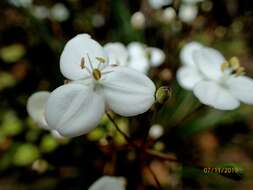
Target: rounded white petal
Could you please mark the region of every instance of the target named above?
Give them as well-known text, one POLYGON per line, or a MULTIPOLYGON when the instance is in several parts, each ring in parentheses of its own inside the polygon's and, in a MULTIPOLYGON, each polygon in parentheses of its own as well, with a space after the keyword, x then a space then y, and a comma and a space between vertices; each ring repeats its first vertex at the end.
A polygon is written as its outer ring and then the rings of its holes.
POLYGON ((124 178, 118 177, 104 176, 100 178, 91 185, 88 190, 125 190, 125 182, 124 178))
POLYGON ((164 130, 163 126, 162 126, 158 124, 153 124, 155 125, 152 125, 149 131, 149 136, 154 139, 156 139, 162 136, 164 132, 164 130))
POLYGON ((191 42, 189 43, 188 43, 181 49, 180 54, 180 59, 183 64, 191 66, 196 66, 195 62, 194 64, 193 55, 194 51, 198 50, 204 47, 199 43, 197 42, 191 42))
POLYGON ((141 43, 137 42, 131 42, 128 46, 129 58, 128 67, 129 67, 143 73, 147 73, 150 67, 149 61, 148 60, 148 56, 145 47, 146 46, 141 43))
POLYGON ((172 0, 149 0, 149 2, 150 6, 154 9, 159 9, 163 7, 164 6, 168 5, 172 3, 172 0))
POLYGON ((232 110, 237 108, 238 106, 239 108, 240 103, 234 96, 229 93, 229 91, 220 86, 214 82, 204 81, 197 83, 196 86, 194 88, 194 93, 197 98, 204 104, 211 106, 217 109, 224 110, 232 110))
POLYGON ((91 88, 88 88, 80 84, 68 84, 59 87, 51 93, 47 103, 46 110, 46 119, 50 128, 58 131, 62 136, 66 137, 70 137, 79 136, 83 134, 87 133, 98 124, 105 111, 105 107, 103 98, 97 94, 93 92, 91 88))
POLYGON ((253 104, 253 81, 251 78, 244 76, 240 76, 238 77, 231 77, 227 82, 228 88, 229 86, 229 91, 237 98, 241 101, 248 104, 253 104))
POLYGON ((107 54, 108 54, 109 60, 109 64, 111 65, 115 64, 119 65, 124 66, 127 64, 128 54, 127 48, 121 43, 119 42, 115 42, 113 43, 108 43, 104 45, 104 48, 107 54))
POLYGON ((192 4, 182 4, 181 6, 180 4, 179 11, 179 16, 180 20, 186 23, 192 23, 195 19, 197 17, 198 11, 198 7, 196 5, 192 4))
POLYGON ((202 48, 193 52, 193 58, 199 69, 206 77, 207 78, 213 80, 219 80, 222 76, 223 74, 221 70, 221 65, 226 61, 223 55, 218 51, 212 48, 202 48))
POLYGON ((51 135, 56 139, 58 139, 61 140, 66 138, 64 137, 56 130, 51 130, 51 135))
POLYGON ((47 102, 50 95, 50 92, 46 91, 41 91, 33 94, 29 97, 27 104, 27 109, 28 113, 33 120, 41 127, 47 129, 48 129, 48 127, 47 123, 45 119, 45 107, 47 102))
POLYGON ((155 86, 153 82, 145 75, 132 69, 124 67, 116 67, 112 69, 115 70, 114 71, 105 76, 101 82, 103 86, 103 89, 106 101, 108 107, 116 113, 123 116, 132 116, 140 114, 145 112, 151 107, 155 100, 154 96, 155 92, 155 86))
POLYGON ((165 60, 165 55, 163 51, 161 49, 153 47, 149 47, 151 48, 147 48, 147 50, 150 54, 150 61, 151 65, 157 67, 161 65, 165 60))
POLYGON ((76 80, 88 77, 88 73, 87 69, 83 68, 82 69, 81 62, 82 58, 84 59, 85 67, 89 68, 91 71, 91 63, 93 68, 97 68, 98 66, 99 61, 96 59, 97 57, 105 59, 107 64, 108 59, 106 54, 103 48, 99 43, 94 40, 87 34, 79 34, 67 42, 63 51, 60 58, 60 69, 63 75, 67 78, 72 80, 76 80), (90 62, 89 60, 90 57, 90 62))
POLYGON ((145 16, 142 12, 138 11, 139 12, 135 12, 131 17, 131 24, 134 28, 139 29, 141 29, 145 27, 146 20, 145 16))
POLYGON ((181 87, 188 90, 193 90, 194 86, 203 79, 203 75, 194 67, 188 66, 184 66, 178 69, 176 77, 177 77, 177 80, 181 87))

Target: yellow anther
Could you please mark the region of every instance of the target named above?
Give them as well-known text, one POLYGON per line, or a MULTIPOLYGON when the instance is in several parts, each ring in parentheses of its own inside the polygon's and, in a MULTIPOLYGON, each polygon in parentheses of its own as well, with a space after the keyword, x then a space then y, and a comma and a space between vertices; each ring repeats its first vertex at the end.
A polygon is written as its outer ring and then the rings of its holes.
POLYGON ((100 63, 105 63, 106 61, 104 58, 100 57, 96 57, 96 60, 100 63))
POLYGON ((229 69, 229 64, 230 66, 229 62, 225 61, 221 66, 221 71, 224 72, 228 67, 229 69))
POLYGON ((238 58, 237 57, 233 57, 229 60, 230 66, 231 68, 235 70, 236 70, 240 67, 240 63, 238 58))
POLYGON ((239 67, 236 71, 235 75, 237 76, 241 76, 245 74, 245 68, 243 67, 239 67))
POLYGON ((101 78, 101 74, 100 70, 96 69, 95 68, 92 72, 93 77, 95 80, 99 80, 101 78))
POLYGON ((81 61, 80 65, 81 69, 84 69, 85 67, 85 60, 83 56, 81 59, 81 61))

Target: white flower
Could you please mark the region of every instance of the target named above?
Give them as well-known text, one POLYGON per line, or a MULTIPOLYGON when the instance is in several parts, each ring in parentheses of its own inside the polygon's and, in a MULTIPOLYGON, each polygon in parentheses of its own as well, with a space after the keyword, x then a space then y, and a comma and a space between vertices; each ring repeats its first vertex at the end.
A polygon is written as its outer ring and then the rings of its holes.
POLYGON ((113 42, 115 43, 108 43, 104 45, 104 48, 109 57, 109 64, 112 65, 116 65, 125 66, 127 65, 128 57, 128 52, 126 47, 122 43, 118 42, 113 42))
POLYGON ((163 21, 168 22, 168 23, 172 21, 176 18, 176 12, 174 8, 170 7, 169 7, 165 9, 164 9, 162 17, 163 17, 163 21))
POLYGON ((124 178, 118 177, 104 176, 100 178, 91 185, 88 190, 125 190, 125 182, 124 178))
POLYGON ((150 6, 154 9, 159 9, 163 7, 164 6, 168 5, 172 3, 172 0, 149 0, 149 2, 150 6))
POLYGON ((48 18, 50 14, 50 10, 45 6, 41 5, 34 5, 31 10, 32 14, 37 18, 40 19, 44 19, 48 18))
POLYGON ((164 128, 160 125, 159 124, 155 124, 153 125, 152 125, 149 131, 149 136, 154 139, 156 139, 162 136, 164 132, 164 128))
POLYGON ((107 108, 122 116, 132 116, 140 114, 146 111, 150 108, 154 101, 155 86, 151 80, 143 74, 129 68, 118 66, 117 67, 109 65, 107 55, 102 47, 87 34, 80 34, 69 41, 66 45, 62 53, 60 60, 60 69, 63 75, 71 81, 67 84, 60 86, 52 92, 47 101, 45 112, 45 118, 50 129, 59 132, 62 136, 69 137, 79 136, 88 132, 97 125, 105 112, 106 107, 107 108))
POLYGON ((68 19, 70 14, 69 11, 65 5, 61 3, 56 3, 51 9, 51 11, 50 9, 52 19, 57 21, 62 22, 68 19))
POLYGON ((222 54, 216 50, 211 48, 205 47, 193 42, 188 45, 184 47, 181 53, 181 60, 186 65, 179 69, 177 74, 177 78, 179 82, 184 88, 188 89, 193 90, 195 95, 202 103, 213 107, 217 109, 226 110, 231 110, 236 108, 240 106, 240 101, 249 104, 253 104, 253 81, 250 77, 242 76, 244 69, 239 65, 239 61, 235 58, 232 58, 228 61, 226 61, 222 54))
POLYGON ((147 74, 147 73, 151 66, 153 67, 157 67, 161 65, 165 60, 165 56, 164 52, 160 49, 155 47, 148 47, 144 44, 137 42, 132 42, 128 45, 127 49, 122 43, 116 42, 112 43, 109 43, 104 46, 105 50, 109 56, 110 64, 113 65, 115 64, 128 67, 136 70, 143 73, 147 74))
POLYGON ((132 68, 143 73, 147 73, 151 66, 152 67, 157 67, 161 65, 165 60, 165 56, 164 52, 160 49, 155 47, 148 47, 144 44, 137 42, 131 42, 128 46, 129 59, 128 62, 128 67, 132 68))
POLYGON ((180 20, 186 23, 190 23, 194 21, 197 16, 198 12, 198 7, 194 4, 181 4, 179 8, 179 16, 180 20))
POLYGON ((139 12, 135 12, 131 17, 131 24, 134 28, 139 29, 140 29, 144 28, 146 20, 144 15, 143 13, 138 11, 139 12))

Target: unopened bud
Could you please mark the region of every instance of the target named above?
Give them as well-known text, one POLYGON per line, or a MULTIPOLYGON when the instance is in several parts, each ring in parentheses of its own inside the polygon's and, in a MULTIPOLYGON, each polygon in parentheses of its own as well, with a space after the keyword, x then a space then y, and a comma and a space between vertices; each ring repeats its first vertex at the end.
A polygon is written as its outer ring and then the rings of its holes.
POLYGON ((160 87, 156 92, 156 101, 161 104, 164 104, 171 96, 171 91, 168 87, 164 86, 160 87))

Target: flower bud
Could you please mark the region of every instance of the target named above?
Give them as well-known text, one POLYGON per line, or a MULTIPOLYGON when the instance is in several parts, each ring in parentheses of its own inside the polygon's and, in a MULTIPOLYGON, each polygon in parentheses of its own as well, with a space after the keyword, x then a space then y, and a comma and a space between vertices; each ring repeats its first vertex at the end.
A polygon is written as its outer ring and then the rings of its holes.
POLYGON ((160 103, 160 104, 164 104, 171 96, 171 91, 168 87, 164 86, 160 87, 156 92, 156 101, 160 103))

